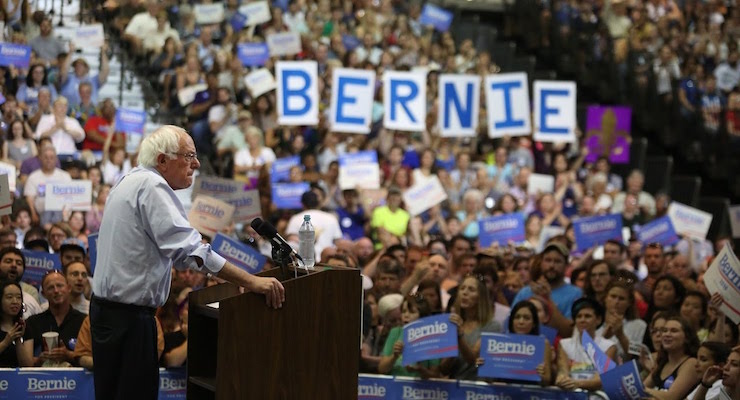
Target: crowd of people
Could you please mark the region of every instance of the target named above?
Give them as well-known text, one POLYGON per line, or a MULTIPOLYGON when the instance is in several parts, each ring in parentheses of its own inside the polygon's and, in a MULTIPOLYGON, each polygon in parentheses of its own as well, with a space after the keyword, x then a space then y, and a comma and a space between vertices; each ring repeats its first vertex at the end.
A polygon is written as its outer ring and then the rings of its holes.
MULTIPOLYGON (((588 163, 584 136, 572 144, 540 143, 527 136, 489 139, 483 123, 480 134, 469 138, 440 138, 436 118, 437 76, 441 73, 498 74, 495 58, 469 40, 456 41, 451 32, 439 32, 419 22, 423 2, 294 0, 270 6, 271 20, 257 26, 236 28, 231 22, 242 1, 226 0, 224 22, 201 26, 191 2, 134 0, 99 4, 88 13, 105 24, 111 45, 103 45, 97 74, 71 47, 55 38, 49 17, 29 10, 10 24, 8 41, 32 46, 30 68, 1 67, 3 160, 17 171, 12 215, 2 218, 0 261, 2 308, 0 318, 0 366, 93 366, 89 323, 90 263, 87 240, 100 226, 110 188, 137 163, 137 153, 126 146, 130 135, 114 129, 115 103, 96 94, 107 81, 109 48, 123 48, 148 74, 162 105, 193 136, 202 173, 235 179, 260 192, 262 217, 272 222, 289 242, 297 245, 300 220, 308 213, 316 230, 316 259, 324 264, 360 268, 366 277, 361 372, 476 380, 482 331, 538 335, 554 331, 538 371, 542 384, 593 391, 602 388, 598 373, 581 348, 580 333, 586 331, 617 364, 637 360, 650 394, 659 399, 711 399, 722 388, 740 399, 740 356, 737 326, 719 310, 720 298, 710 297, 702 278, 717 251, 733 242, 725 233, 706 239, 684 237, 672 247, 640 242, 634 233, 642 225, 667 214, 669 195, 646 192, 643 171, 634 170, 624 177, 614 173, 607 155, 588 163), (413 133, 384 129, 381 89, 374 100, 373 123, 368 136, 332 132, 328 124, 332 69, 342 67, 383 71, 422 68, 429 73, 427 130, 413 133), (269 58, 264 67, 272 70, 277 59, 316 60, 320 77, 321 118, 317 126, 283 126, 278 123, 275 91, 252 96, 243 79, 249 71, 236 55, 237 43, 263 42, 268 34, 285 31, 300 32, 303 50, 295 56, 269 58), (459 331, 459 357, 402 366, 401 326, 422 317, 446 312, 459 331), (380 190, 341 189, 339 156, 360 150, 376 150, 380 169, 380 190), (577 252, 573 220, 618 213, 630 236, 577 252), (270 168, 275 159, 299 155, 301 164, 290 169, 289 182, 309 182, 300 210, 279 209, 272 198, 270 168), (46 211, 45 185, 74 179, 91 180, 94 198, 90 211, 46 211), (486 217, 521 212, 525 218, 525 240, 480 247, 478 221, 486 217), (448 199, 417 215, 410 214, 402 198, 405 190, 433 176, 440 180, 448 199), (23 282, 26 256, 19 249, 59 253, 63 270, 45 275, 39 289, 23 282), (532 173, 551 175, 555 182, 552 193, 527 190, 532 173), (42 334, 51 329, 59 333, 59 348, 45 348, 42 334), (189 103, 180 93, 197 84, 206 84, 189 103)), ((665 101, 678 97, 687 120, 702 115, 705 126, 720 107, 727 107, 728 132, 733 135, 733 99, 740 76, 736 33, 738 10, 719 1, 675 3, 671 0, 606 0, 602 1, 554 1, 543 10, 541 23, 559 27, 558 34, 582 37, 607 29, 617 61, 652 68, 665 101)), ((187 293, 221 281, 196 272, 174 270, 168 303, 157 312, 161 365, 174 368, 187 362, 187 293)), ((232 224, 223 233, 252 244, 270 258, 269 246, 246 225, 232 224)))

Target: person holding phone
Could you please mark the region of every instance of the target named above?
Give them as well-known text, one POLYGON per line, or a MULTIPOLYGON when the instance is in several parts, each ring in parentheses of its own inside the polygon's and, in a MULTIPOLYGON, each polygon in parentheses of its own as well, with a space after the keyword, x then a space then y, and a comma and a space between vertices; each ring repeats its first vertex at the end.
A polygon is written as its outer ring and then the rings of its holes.
POLYGON ((25 322, 23 319, 23 299, 21 287, 17 282, 9 280, 3 280, 0 284, 0 367, 5 368, 12 368, 32 366, 33 362, 32 358, 27 357, 20 346, 25 329, 25 322))

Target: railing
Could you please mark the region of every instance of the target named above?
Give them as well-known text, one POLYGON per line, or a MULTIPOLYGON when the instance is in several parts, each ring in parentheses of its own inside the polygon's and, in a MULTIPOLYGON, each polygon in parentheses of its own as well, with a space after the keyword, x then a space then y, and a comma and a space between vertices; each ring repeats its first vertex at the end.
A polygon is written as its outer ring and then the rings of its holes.
MULTIPOLYGON (((597 398, 608 399, 604 394, 581 391, 569 392, 555 388, 516 384, 507 384, 451 380, 423 380, 415 378, 397 377, 381 375, 359 374, 358 399, 445 399, 510 400, 536 399, 541 400, 587 400, 597 398)), ((94 399, 93 373, 82 368, 19 368, 17 369, 0 369, 0 400, 21 399, 33 400, 50 399, 94 399)), ((186 399, 186 377, 184 369, 160 369, 159 390, 159 399, 175 400, 186 399)))

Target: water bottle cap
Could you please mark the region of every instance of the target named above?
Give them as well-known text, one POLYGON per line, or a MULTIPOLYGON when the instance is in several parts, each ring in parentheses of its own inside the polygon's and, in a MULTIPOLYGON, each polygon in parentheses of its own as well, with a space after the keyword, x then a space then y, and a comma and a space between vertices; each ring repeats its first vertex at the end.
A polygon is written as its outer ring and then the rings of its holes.
POLYGON ((304 215, 304 221, 310 221, 311 219, 310 215, 304 215))

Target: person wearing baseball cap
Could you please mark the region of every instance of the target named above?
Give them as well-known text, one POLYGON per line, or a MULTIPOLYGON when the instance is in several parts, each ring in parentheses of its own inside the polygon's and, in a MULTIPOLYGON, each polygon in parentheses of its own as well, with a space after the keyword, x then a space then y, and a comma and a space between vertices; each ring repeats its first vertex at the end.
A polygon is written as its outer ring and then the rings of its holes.
POLYGON ((562 337, 568 337, 572 331, 571 309, 575 301, 582 297, 582 290, 574 285, 565 282, 565 269, 568 263, 570 252, 566 247, 559 243, 551 242, 544 249, 540 255, 541 259, 541 276, 537 281, 533 281, 527 286, 521 289, 514 299, 512 306, 521 301, 536 296, 541 298, 549 306, 552 317, 549 322, 552 327, 558 329, 562 337))

